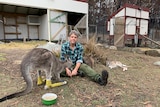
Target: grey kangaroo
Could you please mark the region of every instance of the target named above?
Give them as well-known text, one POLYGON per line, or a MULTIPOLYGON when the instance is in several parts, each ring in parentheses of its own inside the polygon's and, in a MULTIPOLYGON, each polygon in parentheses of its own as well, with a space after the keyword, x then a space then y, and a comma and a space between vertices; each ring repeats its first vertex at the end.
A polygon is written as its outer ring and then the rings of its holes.
POLYGON ((33 87, 33 81, 31 76, 30 71, 37 71, 37 75, 38 77, 37 81, 37 85, 41 85, 42 83, 46 82, 45 87, 45 89, 52 87, 52 83, 51 80, 52 76, 54 76, 56 80, 60 81, 60 74, 66 67, 70 68, 72 65, 72 61, 67 58, 66 57, 66 61, 61 61, 50 51, 46 49, 40 48, 34 48, 24 57, 21 63, 21 69, 20 67, 21 73, 25 81, 27 86, 26 86, 25 90, 24 90, 20 92, 14 93, 6 96, 0 99, 0 102, 17 97, 24 95, 31 92, 33 87), (41 76, 41 71, 44 71, 46 75, 46 79, 44 81, 41 76))

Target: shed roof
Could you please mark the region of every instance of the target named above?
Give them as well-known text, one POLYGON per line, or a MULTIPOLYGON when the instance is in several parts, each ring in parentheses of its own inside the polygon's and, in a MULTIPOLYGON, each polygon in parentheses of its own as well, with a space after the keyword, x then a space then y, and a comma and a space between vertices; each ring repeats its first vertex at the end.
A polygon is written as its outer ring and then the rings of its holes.
POLYGON ((19 6, 13 5, 4 4, 0 4, 0 12, 12 13, 16 14, 14 13, 19 14, 24 14, 29 15, 27 14, 32 15, 42 15, 47 13, 47 10, 45 9, 34 8, 28 7, 19 6))
POLYGON ((62 0, 0 0, 0 4, 13 5, 17 6, 26 7, 40 9, 44 9, 57 10, 70 12, 81 13, 88 14, 88 3, 83 1, 86 1, 84 0, 63 0, 63 3, 62 0))
POLYGON ((137 5, 131 4, 125 3, 127 4, 125 4, 115 12, 110 16, 109 20, 122 10, 125 8, 127 8, 127 7, 135 9, 149 12, 149 8, 142 7, 137 5))

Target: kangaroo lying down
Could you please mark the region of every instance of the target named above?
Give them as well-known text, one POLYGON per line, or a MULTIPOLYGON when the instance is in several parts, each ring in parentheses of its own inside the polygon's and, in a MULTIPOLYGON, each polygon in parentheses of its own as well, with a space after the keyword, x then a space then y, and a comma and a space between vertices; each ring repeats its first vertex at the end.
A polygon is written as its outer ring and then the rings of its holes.
POLYGON ((129 66, 126 65, 121 63, 120 61, 106 61, 106 66, 107 66, 111 69, 118 67, 122 68, 123 71, 129 70, 128 69, 129 66))
POLYGON ((60 77, 60 73, 67 67, 70 68, 72 65, 72 61, 66 58, 66 61, 61 61, 50 51, 46 49, 40 48, 35 48, 29 52, 23 59, 21 63, 21 69, 20 67, 21 73, 25 81, 27 86, 26 86, 25 90, 24 90, 20 92, 14 93, 6 96, 0 99, 0 102, 17 97, 24 95, 31 92, 33 87, 33 82, 30 71, 37 71, 37 75, 38 77, 37 81, 37 85, 41 85, 42 83, 46 82, 45 85, 45 89, 52 87, 52 85, 53 85, 51 81, 52 75, 54 76, 56 80, 61 81, 60 77), (41 70, 45 72, 46 76, 46 80, 42 80, 41 74, 41 70))

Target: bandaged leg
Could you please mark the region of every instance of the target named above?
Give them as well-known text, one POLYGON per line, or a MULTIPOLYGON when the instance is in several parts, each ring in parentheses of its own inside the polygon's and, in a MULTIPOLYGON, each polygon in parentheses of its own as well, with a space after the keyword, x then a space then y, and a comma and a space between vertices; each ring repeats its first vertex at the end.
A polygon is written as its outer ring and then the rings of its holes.
POLYGON ((67 81, 62 81, 64 82, 59 82, 52 84, 51 83, 51 87, 56 87, 67 84, 67 81))
POLYGON ((42 85, 45 81, 46 80, 41 77, 41 71, 39 69, 37 72, 37 85, 42 85))
POLYGON ((50 79, 47 79, 46 82, 46 84, 44 88, 47 89, 51 87, 52 87, 52 83, 50 79))
POLYGON ((51 74, 52 70, 53 69, 49 68, 45 70, 46 76, 46 83, 44 89, 47 89, 51 87, 52 83, 51 78, 52 78, 51 74))
POLYGON ((38 77, 37 80, 37 85, 42 85, 45 81, 46 80, 41 77, 38 77))
MULTIPOLYGON (((67 82, 66 81, 55 83, 52 84, 51 77, 52 79, 51 72, 46 72, 46 84, 44 88, 47 89, 53 87, 61 86, 62 85, 67 84, 67 82)), ((58 76, 57 77, 59 76, 58 80, 59 79, 60 81, 60 75, 56 75, 58 76)))

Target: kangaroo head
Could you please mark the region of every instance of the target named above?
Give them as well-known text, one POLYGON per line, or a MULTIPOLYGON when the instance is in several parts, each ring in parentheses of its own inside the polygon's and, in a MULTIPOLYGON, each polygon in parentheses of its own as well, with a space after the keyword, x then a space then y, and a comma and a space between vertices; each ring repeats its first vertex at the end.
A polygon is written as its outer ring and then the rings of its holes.
POLYGON ((65 54, 65 66, 69 68, 71 68, 72 64, 73 65, 72 61, 67 54, 66 56, 65 54))
POLYGON ((109 66, 110 63, 107 59, 106 62, 106 66, 109 66))

